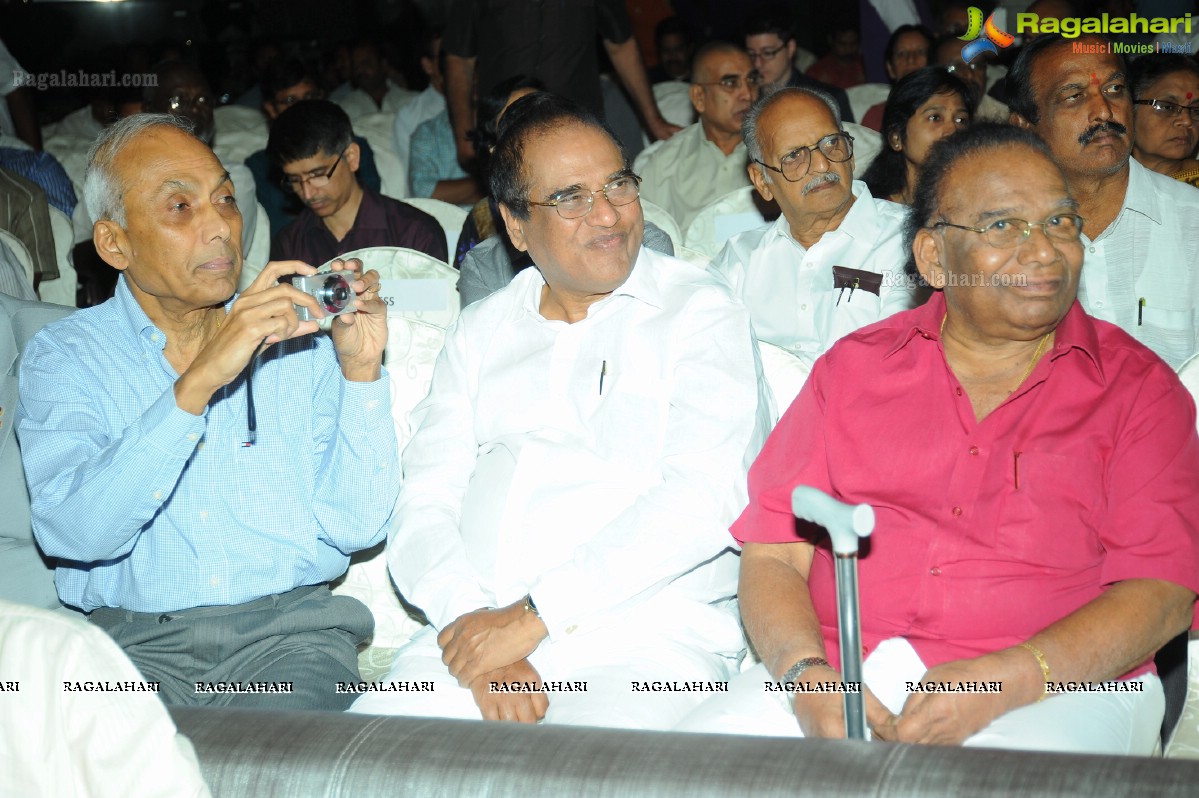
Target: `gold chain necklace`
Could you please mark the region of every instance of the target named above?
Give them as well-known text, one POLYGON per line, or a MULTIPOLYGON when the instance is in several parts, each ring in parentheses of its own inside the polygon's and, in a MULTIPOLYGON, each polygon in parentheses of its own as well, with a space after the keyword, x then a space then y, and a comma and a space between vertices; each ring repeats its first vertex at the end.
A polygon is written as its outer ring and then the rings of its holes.
MULTIPOLYGON (((1042 336, 1027 366, 1012 391, 1007 392, 1010 394, 1014 392, 1028 377, 1043 354, 1045 350, 1049 337, 1053 334, 1053 329, 1051 331, 1042 336)), ((947 318, 947 314, 943 318, 940 327, 940 336, 944 347, 944 331, 947 318)))

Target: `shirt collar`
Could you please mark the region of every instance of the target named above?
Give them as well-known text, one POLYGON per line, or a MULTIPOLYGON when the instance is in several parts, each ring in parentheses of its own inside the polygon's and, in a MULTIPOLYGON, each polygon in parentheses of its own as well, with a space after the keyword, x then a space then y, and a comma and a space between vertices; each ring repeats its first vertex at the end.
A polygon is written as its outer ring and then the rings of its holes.
MULTIPOLYGON (((1159 199, 1152 185, 1149 170, 1134 159, 1129 157, 1129 166, 1128 183, 1122 205, 1121 214, 1126 210, 1138 213, 1146 217, 1158 225, 1162 224, 1163 218, 1159 199)), ((1114 227, 1115 223, 1108 225, 1108 231, 1114 227)))
MULTIPOLYGON (((824 233, 812 249, 824 241, 825 237, 841 231, 850 238, 871 241, 880 237, 882 227, 881 217, 874 199, 865 183, 854 179, 851 184, 851 192, 855 199, 848 212, 837 227, 824 233)), ((775 225, 775 233, 784 236, 802 247, 794 238, 790 231, 790 224, 784 216, 780 216, 775 225)))
MULTIPOLYGON (((595 310, 603 306, 616 296, 627 296, 659 309, 663 307, 661 289, 653 277, 652 255, 646 246, 642 245, 630 274, 624 283, 613 291, 611 295, 595 303, 590 307, 595 310)), ((518 281, 525 272, 534 273, 528 278, 529 285, 517 307, 518 314, 526 313, 535 317, 541 318, 540 309, 542 290, 546 283, 539 270, 535 266, 517 275, 518 281)), ((588 318, 594 315, 590 308, 588 318)))
MULTIPOLYGON (((1053 361, 1075 349, 1080 350, 1093 365, 1101 380, 1106 384, 1106 376, 1103 370, 1101 353, 1094 320, 1086 314, 1077 298, 1055 330, 1054 349, 1048 356, 1053 361)), ((918 337, 924 340, 941 341, 941 325, 946 314, 946 303, 943 293, 938 291, 923 305, 909 312, 908 323, 897 328, 893 346, 884 354, 884 359, 891 357, 918 337)))
MULTIPOLYGON (((113 299, 119 316, 126 325, 126 331, 134 336, 151 342, 160 350, 165 348, 167 341, 167 335, 154 324, 137 301, 127 283, 126 274, 121 274, 118 279, 113 299)), ((223 304, 227 313, 239 294, 235 293, 223 304)))

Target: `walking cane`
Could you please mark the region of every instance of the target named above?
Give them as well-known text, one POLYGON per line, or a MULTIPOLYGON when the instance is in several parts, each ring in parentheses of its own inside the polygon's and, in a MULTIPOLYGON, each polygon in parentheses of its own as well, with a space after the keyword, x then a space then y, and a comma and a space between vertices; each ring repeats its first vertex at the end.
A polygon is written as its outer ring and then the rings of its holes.
MULTIPOLYGON (((843 503, 816 488, 801 485, 792 492, 792 504, 794 516, 826 528, 830 536, 835 556, 839 636, 843 681, 862 685, 862 658, 860 612, 858 600, 858 564, 859 538, 870 536, 875 522, 873 507, 863 504, 854 506, 843 503)), ((847 734, 848 739, 865 740, 864 696, 860 689, 856 692, 847 691, 843 694, 847 734)))

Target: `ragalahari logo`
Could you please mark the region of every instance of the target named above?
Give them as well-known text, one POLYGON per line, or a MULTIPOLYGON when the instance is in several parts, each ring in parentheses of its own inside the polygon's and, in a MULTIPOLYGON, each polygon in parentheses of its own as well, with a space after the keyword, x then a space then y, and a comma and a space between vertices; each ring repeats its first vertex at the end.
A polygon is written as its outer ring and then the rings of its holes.
POLYGON ((964 62, 969 63, 981 54, 987 52, 997 55, 1000 49, 1009 47, 1014 41, 1015 37, 999 28, 994 21, 994 13, 987 17, 984 25, 982 11, 976 7, 970 7, 968 13, 968 27, 966 33, 958 39, 970 42, 961 49, 964 62))

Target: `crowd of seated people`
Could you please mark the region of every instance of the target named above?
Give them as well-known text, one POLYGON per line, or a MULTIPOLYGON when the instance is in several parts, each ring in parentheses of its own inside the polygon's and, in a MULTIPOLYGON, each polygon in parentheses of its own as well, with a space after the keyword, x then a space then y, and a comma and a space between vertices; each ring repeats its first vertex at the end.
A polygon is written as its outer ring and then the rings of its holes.
MULTIPOLYGON (((76 177, 89 250, 115 277, 110 299, 90 293, 86 308, 41 330, 21 357, 19 402, 3 426, 17 429, 39 546, 53 562, 61 602, 88 613, 171 704, 262 706, 781 736, 844 737, 833 560, 826 536, 792 517, 790 492, 802 483, 877 509, 878 528, 860 557, 865 703, 875 740, 1145 755, 1157 745, 1165 700, 1152 655, 1194 625, 1199 578, 1199 449, 1195 405, 1174 372, 1199 352, 1198 68, 1193 58, 1147 55, 1128 65, 1095 35, 1027 41, 1004 71, 1002 103, 989 95, 987 62, 963 62, 960 41, 911 24, 892 34, 884 61, 892 85, 877 114, 882 153, 862 164, 846 92, 866 81, 859 30, 835 25, 827 54, 801 72, 794 32, 758 15, 734 41, 697 42, 687 69, 671 64, 665 79, 686 81, 697 122, 678 130, 661 116, 621 3, 596 1, 596 18, 564 5, 540 20, 524 2, 504 20, 486 3, 456 0, 457 26, 425 36, 419 61, 430 86, 418 95, 374 42, 346 47, 353 88, 331 102, 314 69, 279 53, 261 63, 260 106, 223 115, 204 73, 186 61, 162 61, 139 107, 97 129, 76 177), (397 444, 387 316, 379 274, 342 255, 376 245, 412 248, 461 268, 462 313, 448 329, 407 447, 397 444), (329 590, 355 553, 383 543, 390 579, 429 623, 397 652, 389 674, 355 702, 359 651, 375 624, 366 606, 329 590), (369 184, 368 145, 353 126, 385 115, 387 157, 433 152, 446 169, 423 192, 473 208, 452 257, 438 220, 369 184), (601 42, 650 139, 634 163, 603 118, 592 47, 547 54, 554 76, 490 39, 535 37, 553 23, 566 44, 601 42), (645 198, 684 231, 708 204, 740 189, 778 207, 777 220, 725 235, 715 258, 684 260, 683 244, 646 219, 645 198), (343 275, 353 305, 337 317, 289 279, 325 267, 343 275), (761 364, 768 345, 810 374, 791 406, 777 406, 761 364), (243 163, 219 155, 236 118, 262 142, 243 163), (201 689, 207 685, 291 685, 289 690, 201 689), (271 259, 247 261, 264 234, 271 259), (1122 684, 1109 690, 1067 690, 1062 684, 1122 684), (268 200, 295 215, 255 214, 268 200)), ((14 207, 11 184, 45 206, 51 199, 11 180, 0 170, 0 212, 14 207)), ((40 253, 28 302, 59 261, 40 253)), ((0 292, 21 278, 0 246, 0 292)))

